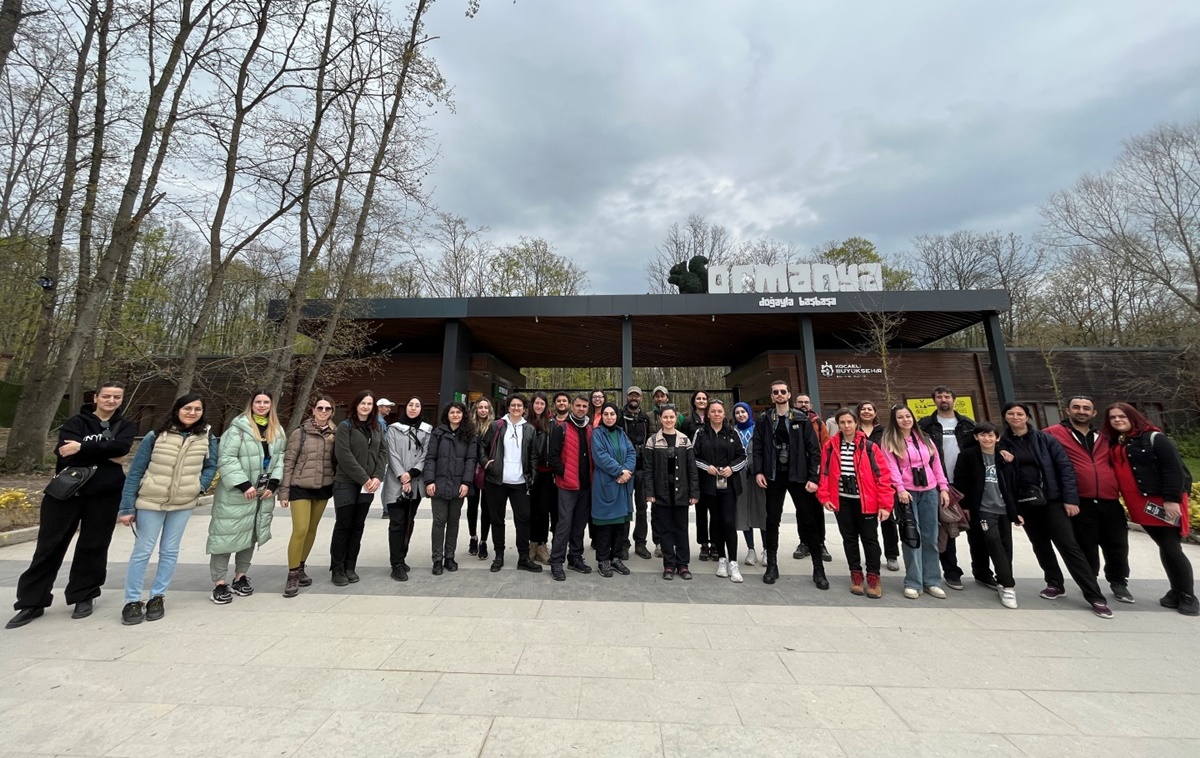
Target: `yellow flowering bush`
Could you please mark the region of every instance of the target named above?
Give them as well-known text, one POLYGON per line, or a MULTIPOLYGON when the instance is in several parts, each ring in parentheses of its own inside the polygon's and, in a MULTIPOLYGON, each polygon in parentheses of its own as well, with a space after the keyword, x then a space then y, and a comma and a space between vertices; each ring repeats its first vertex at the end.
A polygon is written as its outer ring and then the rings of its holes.
POLYGON ((36 504, 28 490, 17 488, 0 489, 0 509, 8 509, 33 508, 36 504))
POLYGON ((40 516, 40 510, 36 507, 40 501, 31 491, 20 488, 0 488, 0 532, 32 526, 37 523, 40 516))

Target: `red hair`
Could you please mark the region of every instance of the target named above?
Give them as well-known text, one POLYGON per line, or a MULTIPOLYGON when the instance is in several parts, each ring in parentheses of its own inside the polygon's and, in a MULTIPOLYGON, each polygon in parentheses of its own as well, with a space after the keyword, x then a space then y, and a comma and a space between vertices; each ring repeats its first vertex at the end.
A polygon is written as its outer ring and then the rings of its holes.
POLYGON ((1124 402, 1115 402, 1106 408, 1104 414, 1104 422, 1101 430, 1103 435, 1111 440, 1116 440, 1120 433, 1113 429, 1109 421, 1109 412, 1114 409, 1119 409, 1125 413, 1131 425, 1131 429, 1126 436, 1132 437, 1148 431, 1162 431, 1152 424, 1147 417, 1131 405, 1124 402))

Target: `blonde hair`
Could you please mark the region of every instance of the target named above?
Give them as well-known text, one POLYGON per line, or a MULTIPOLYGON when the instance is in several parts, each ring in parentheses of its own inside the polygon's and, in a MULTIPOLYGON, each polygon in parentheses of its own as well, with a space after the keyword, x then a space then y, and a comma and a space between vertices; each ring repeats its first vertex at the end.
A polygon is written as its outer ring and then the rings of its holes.
POLYGON ((477 436, 482 437, 487 431, 496 417, 496 411, 495 406, 491 401, 486 398, 481 398, 472 405, 470 415, 471 423, 475 430, 477 436), (487 419, 481 421, 478 416, 477 411, 480 403, 487 403, 489 412, 487 419))
POLYGON ((271 400, 271 406, 268 416, 268 423, 265 435, 265 438, 268 443, 273 443, 277 435, 283 435, 283 430, 276 413, 276 404, 273 395, 268 391, 264 389, 255 391, 250 394, 243 414, 251 423, 254 428, 258 428, 254 418, 253 405, 254 399, 260 395, 264 395, 271 400))

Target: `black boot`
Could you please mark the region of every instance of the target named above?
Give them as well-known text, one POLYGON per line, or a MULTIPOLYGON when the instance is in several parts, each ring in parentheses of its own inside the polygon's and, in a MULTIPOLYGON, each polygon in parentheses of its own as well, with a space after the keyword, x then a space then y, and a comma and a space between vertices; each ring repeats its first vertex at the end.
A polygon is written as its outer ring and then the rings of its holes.
POLYGON ((823 558, 819 555, 812 555, 813 571, 813 581, 818 590, 829 590, 829 583, 826 576, 823 564, 823 558))
POLYGON ((767 584, 774 584, 779 577, 779 573, 777 565, 777 550, 767 550, 767 565, 763 577, 763 582, 767 584))
POLYGON ((495 555, 490 567, 490 572, 497 572, 501 571, 504 565, 504 550, 496 550, 495 555))

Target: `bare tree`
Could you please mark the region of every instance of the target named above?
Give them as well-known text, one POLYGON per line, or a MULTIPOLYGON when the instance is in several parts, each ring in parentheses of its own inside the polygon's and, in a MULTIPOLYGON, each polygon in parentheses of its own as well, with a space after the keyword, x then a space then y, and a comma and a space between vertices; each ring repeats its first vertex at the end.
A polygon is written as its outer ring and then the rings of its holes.
POLYGON ((518 243, 503 247, 494 260, 497 273, 496 293, 511 296, 533 296, 578 295, 586 291, 588 278, 586 272, 577 264, 564 256, 555 253, 553 247, 544 239, 522 237, 518 243))
POLYGON ((492 273, 496 255, 495 247, 485 237, 488 227, 471 227, 465 218, 444 212, 436 212, 433 224, 427 231, 423 241, 434 249, 428 254, 415 246, 410 251, 412 263, 420 273, 423 290, 435 297, 471 297, 493 294, 492 273))
POLYGON ((682 227, 677 223, 670 226, 664 239, 656 248, 656 254, 646 263, 645 268, 649 292, 653 294, 663 294, 675 291, 668 280, 671 267, 682 262, 686 263, 697 255, 707 257, 711 267, 730 263, 738 250, 738 244, 733 235, 726 227, 708 221, 702 216, 694 214, 687 218, 682 227))

